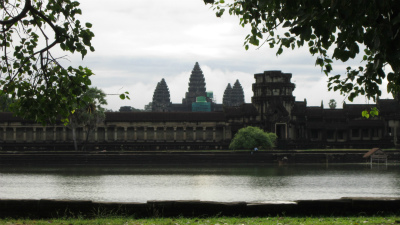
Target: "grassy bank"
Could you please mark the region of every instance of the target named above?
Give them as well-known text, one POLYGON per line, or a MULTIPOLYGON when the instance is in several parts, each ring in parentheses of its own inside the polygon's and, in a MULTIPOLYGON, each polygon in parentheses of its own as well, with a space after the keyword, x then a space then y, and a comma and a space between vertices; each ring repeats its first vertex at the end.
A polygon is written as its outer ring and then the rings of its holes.
POLYGON ((158 218, 138 219, 123 217, 117 217, 90 219, 52 219, 40 220, 18 219, 1 219, 0 224, 5 224, 9 225, 14 224, 47 224, 45 225, 54 224, 98 224, 115 225, 119 224, 130 225, 137 225, 141 224, 146 225, 154 224, 173 225, 196 224, 210 225, 245 224, 292 224, 355 224, 400 224, 400 216, 378 216, 368 217, 361 216, 357 217, 243 217, 245 218, 237 217, 225 217, 203 218, 158 218))

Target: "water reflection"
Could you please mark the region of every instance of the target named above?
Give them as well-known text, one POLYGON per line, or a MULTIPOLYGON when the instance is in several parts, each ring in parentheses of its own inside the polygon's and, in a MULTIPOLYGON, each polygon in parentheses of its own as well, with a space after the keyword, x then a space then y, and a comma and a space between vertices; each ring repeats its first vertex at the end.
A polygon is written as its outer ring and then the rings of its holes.
POLYGON ((365 165, 349 165, 334 165, 327 167, 323 165, 293 165, 280 167, 272 165, 266 166, 208 167, 204 166, 182 167, 175 166, 109 167, 100 166, 46 167, 0 167, 0 198, 16 199, 21 198, 44 199, 83 199, 99 201, 142 202, 150 200, 182 200, 237 201, 277 201, 307 199, 323 199, 360 196, 369 197, 400 197, 399 185, 400 181, 400 174, 398 166, 390 166, 382 168, 371 168, 365 165))

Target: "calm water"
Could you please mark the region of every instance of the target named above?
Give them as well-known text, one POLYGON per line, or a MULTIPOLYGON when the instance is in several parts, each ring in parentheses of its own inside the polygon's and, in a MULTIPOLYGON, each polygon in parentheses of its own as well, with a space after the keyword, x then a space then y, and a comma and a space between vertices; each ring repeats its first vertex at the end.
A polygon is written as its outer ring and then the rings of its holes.
POLYGON ((301 165, 293 165, 281 167, 272 165, 268 166, 228 167, 161 167, 157 166, 147 167, 96 167, 92 166, 64 167, 0 167, 0 198, 7 199, 64 199, 127 202, 145 202, 149 200, 188 200, 221 201, 227 202, 234 201, 262 202, 275 201, 285 201, 305 199, 326 199, 361 196, 366 197, 400 197, 400 166, 375 166, 371 168, 365 165, 301 165))

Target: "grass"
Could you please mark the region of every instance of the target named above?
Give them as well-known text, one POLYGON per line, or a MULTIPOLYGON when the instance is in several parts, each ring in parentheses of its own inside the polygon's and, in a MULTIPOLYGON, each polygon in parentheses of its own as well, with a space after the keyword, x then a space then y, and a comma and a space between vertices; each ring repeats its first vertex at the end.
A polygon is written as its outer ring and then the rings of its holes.
POLYGON ((72 219, 67 218, 59 219, 34 220, 28 219, 0 219, 0 224, 11 225, 17 225, 33 224, 37 225, 44 224, 49 225, 62 224, 66 225, 73 224, 96 224, 115 225, 119 224, 124 225, 149 225, 153 224, 174 225, 199 224, 206 225, 226 225, 237 224, 241 225, 254 224, 270 224, 279 225, 290 224, 301 224, 305 225, 312 224, 350 224, 354 225, 369 224, 400 224, 400 216, 361 216, 357 217, 223 217, 201 218, 157 218, 137 219, 126 217, 110 217, 91 219, 72 219))

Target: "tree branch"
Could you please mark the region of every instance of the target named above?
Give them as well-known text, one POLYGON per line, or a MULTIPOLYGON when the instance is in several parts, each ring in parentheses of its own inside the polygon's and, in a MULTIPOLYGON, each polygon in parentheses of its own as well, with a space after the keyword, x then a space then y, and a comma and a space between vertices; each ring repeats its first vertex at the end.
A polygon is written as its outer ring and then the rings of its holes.
POLYGON ((0 19, 0 24, 5 25, 11 25, 19 21, 26 16, 27 12, 31 9, 33 9, 33 7, 31 7, 31 3, 30 0, 25 0, 25 5, 22 11, 18 15, 14 17, 10 20, 5 20, 7 21, 1 20, 0 19))

